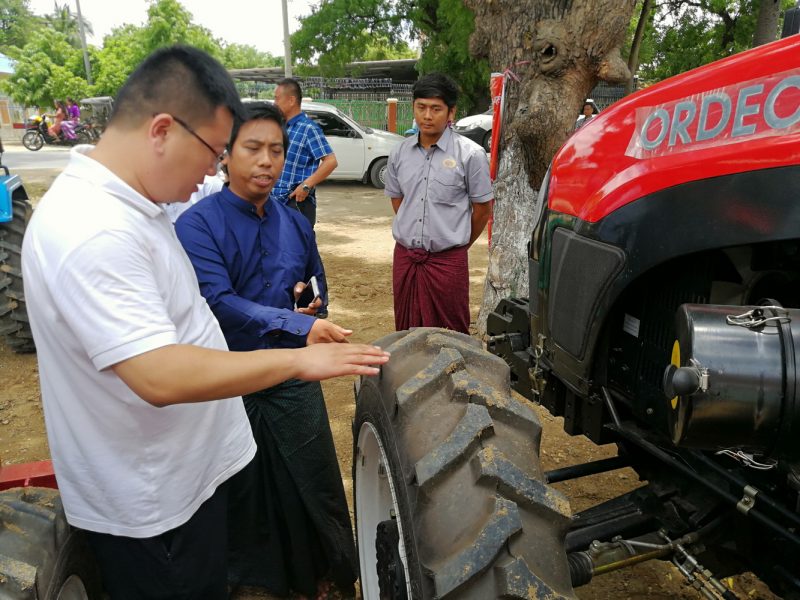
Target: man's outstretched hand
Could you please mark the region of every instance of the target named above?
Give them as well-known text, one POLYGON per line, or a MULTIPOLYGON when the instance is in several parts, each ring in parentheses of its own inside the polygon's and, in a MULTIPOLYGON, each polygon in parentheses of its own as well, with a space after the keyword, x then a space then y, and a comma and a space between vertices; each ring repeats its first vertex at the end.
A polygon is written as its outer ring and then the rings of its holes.
POLYGON ((351 330, 345 329, 331 322, 323 320, 317 320, 309 331, 306 342, 307 345, 322 343, 348 343, 347 337, 354 332, 351 330))
POLYGON ((379 366, 385 364, 389 359, 390 355, 379 347, 365 344, 351 344, 321 343, 307 346, 295 351, 298 359, 296 366, 298 370, 296 377, 308 381, 319 381, 335 377, 347 375, 376 375, 379 371, 379 366))

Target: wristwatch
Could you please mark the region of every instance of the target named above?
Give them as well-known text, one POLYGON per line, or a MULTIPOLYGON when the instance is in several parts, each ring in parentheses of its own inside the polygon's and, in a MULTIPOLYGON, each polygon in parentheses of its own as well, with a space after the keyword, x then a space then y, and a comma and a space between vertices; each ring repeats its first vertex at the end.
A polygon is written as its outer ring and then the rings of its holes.
POLYGON ((302 190, 307 193, 309 193, 314 189, 305 184, 305 182, 302 186, 302 190))

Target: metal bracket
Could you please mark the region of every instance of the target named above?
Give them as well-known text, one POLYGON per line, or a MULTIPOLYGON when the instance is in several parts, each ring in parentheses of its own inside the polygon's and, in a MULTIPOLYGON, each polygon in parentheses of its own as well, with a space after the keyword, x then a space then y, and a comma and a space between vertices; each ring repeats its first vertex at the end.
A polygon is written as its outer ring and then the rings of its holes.
POLYGON ((756 500, 756 496, 759 492, 759 490, 751 486, 745 486, 744 491, 743 489, 744 494, 741 500, 738 502, 736 507, 738 511, 745 515, 747 515, 751 509, 755 506, 756 500))
POLYGON ((792 322, 787 310, 780 306, 762 306, 738 315, 727 315, 726 320, 727 324, 753 329, 760 327, 770 322, 787 323, 792 322), (772 310, 776 316, 766 316, 765 310, 772 310))
POLYGON ((691 358, 690 363, 696 370, 698 374, 699 378, 699 391, 704 393, 708 391, 709 385, 709 372, 708 368, 703 367, 695 358, 691 358))
POLYGON ((539 362, 544 353, 544 344, 546 337, 540 333, 538 337, 536 346, 533 348, 534 364, 532 368, 528 369, 528 373, 531 384, 532 391, 535 396, 539 396, 543 393, 547 383, 546 379, 543 375, 543 371, 539 366, 539 362))

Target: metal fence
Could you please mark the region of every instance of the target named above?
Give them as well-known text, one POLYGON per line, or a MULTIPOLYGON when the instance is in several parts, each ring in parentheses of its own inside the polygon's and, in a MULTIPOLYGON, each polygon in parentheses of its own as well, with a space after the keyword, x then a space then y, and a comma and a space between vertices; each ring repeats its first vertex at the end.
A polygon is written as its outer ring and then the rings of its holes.
MULTIPOLYGON (((625 84, 610 84, 601 80, 592 90, 589 97, 593 99, 600 110, 604 110, 610 105, 619 100, 625 96, 625 84)), ((638 88, 634 87, 634 91, 638 88)))
MULTIPOLYGON (((383 100, 356 100, 337 98, 322 98, 318 101, 336 106, 340 110, 362 125, 378 129, 388 130, 388 110, 387 103, 383 100)), ((397 106, 397 128, 396 132, 401 134, 412 127, 413 115, 411 100, 399 100, 397 106)))
MULTIPOLYGON (((413 126, 413 113, 411 100, 412 84, 398 84, 389 79, 324 78, 316 77, 300 78, 304 96, 320 102, 334 105, 361 125, 384 130, 388 130, 388 117, 387 98, 397 98, 397 133, 401 134, 413 126)), ((235 81, 237 89, 242 97, 261 99, 274 99, 275 83, 259 81, 241 81, 235 81)))

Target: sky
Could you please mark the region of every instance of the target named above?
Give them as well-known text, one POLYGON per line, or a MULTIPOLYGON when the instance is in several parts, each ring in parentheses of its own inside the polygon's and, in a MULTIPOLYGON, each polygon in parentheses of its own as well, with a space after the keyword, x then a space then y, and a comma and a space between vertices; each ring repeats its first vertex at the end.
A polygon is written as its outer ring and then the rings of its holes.
MULTIPOLYGON (((210 0, 178 0, 193 16, 193 22, 210 30, 214 36, 228 43, 248 44, 279 57, 284 55, 281 0, 224 0, 217 2, 210 0)), ((93 26, 94 36, 87 35, 87 43, 101 47, 103 37, 116 27, 129 23, 138 26, 145 23, 148 4, 145 0, 80 0, 82 16, 93 26)), ((299 28, 297 17, 310 15, 311 6, 317 4, 318 0, 288 0, 289 24, 290 34, 299 28)), ((34 14, 43 15, 53 12, 53 0, 30 0, 29 7, 34 14)), ((77 12, 76 0, 57 0, 60 5, 67 3, 73 12, 77 12)))

